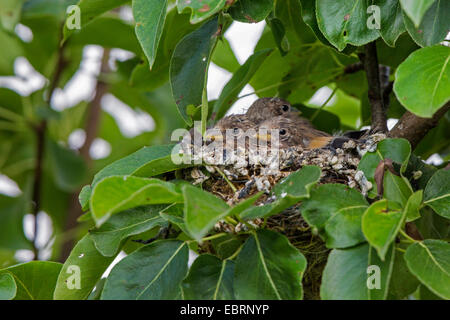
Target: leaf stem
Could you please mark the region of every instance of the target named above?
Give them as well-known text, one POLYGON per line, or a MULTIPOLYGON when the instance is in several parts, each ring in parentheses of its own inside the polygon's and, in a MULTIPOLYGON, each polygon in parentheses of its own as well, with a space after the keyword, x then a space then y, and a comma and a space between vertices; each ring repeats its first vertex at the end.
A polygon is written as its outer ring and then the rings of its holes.
POLYGON ((217 167, 214 167, 224 179, 230 187, 235 194, 237 191, 237 189, 224 173, 222 170, 217 167))
POLYGON ((399 233, 408 240, 409 240, 410 243, 412 243, 419 242, 408 235, 401 229, 399 229, 399 233))

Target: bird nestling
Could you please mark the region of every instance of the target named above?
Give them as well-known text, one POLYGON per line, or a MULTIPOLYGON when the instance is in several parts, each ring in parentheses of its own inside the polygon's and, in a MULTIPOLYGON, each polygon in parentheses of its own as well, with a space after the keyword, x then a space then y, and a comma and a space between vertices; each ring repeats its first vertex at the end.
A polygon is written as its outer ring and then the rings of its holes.
POLYGON ((284 115, 291 112, 291 106, 289 102, 283 99, 274 97, 276 98, 261 98, 256 100, 249 108, 246 113, 248 119, 256 124, 260 124, 264 121, 276 116, 284 115))
POLYGON ((296 147, 301 147, 304 149, 315 149, 325 147, 332 141, 334 137, 326 133, 316 129, 308 122, 294 114, 290 114, 289 116, 279 116, 265 121, 259 125, 258 131, 267 130, 267 135, 262 134, 258 135, 260 139, 264 139, 269 143, 271 139, 271 131, 274 130, 278 131, 279 141, 279 145, 281 148, 296 147))

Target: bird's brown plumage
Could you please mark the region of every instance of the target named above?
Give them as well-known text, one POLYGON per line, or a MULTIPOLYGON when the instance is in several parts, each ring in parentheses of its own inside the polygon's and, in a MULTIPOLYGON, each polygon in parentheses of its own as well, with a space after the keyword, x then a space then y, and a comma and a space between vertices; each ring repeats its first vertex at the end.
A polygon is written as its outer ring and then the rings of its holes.
POLYGON ((246 112, 248 119, 256 124, 259 124, 266 120, 270 119, 277 116, 285 115, 291 111, 291 106, 289 102, 283 99, 274 97, 276 98, 261 98, 255 101, 246 112))
POLYGON ((230 144, 234 144, 234 140, 239 139, 244 137, 244 135, 249 133, 249 129, 256 129, 255 123, 249 120, 245 114, 237 114, 235 115, 231 115, 223 118, 219 121, 216 124, 209 132, 211 134, 207 134, 207 138, 209 138, 212 140, 218 140, 219 138, 224 141, 226 145, 230 144), (232 141, 227 141, 227 129, 229 136, 233 137, 232 141))
POLYGON ((309 122, 305 122, 305 119, 299 117, 289 116, 279 116, 263 122, 259 125, 258 129, 264 129, 268 130, 268 134, 270 134, 270 130, 277 130, 279 137, 279 146, 282 148, 297 146, 307 149, 321 148, 329 144, 333 137, 326 133, 312 127, 309 122))

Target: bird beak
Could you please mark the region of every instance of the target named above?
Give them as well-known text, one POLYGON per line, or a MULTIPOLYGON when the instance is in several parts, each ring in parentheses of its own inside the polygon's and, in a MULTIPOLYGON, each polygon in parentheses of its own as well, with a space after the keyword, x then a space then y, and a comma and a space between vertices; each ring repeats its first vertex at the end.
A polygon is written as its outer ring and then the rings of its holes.
POLYGON ((267 133, 269 134, 257 134, 257 138, 261 141, 270 141, 271 139, 271 134, 267 133))
POLYGON ((223 141, 223 136, 221 135, 207 135, 205 136, 206 140, 217 141, 223 141))

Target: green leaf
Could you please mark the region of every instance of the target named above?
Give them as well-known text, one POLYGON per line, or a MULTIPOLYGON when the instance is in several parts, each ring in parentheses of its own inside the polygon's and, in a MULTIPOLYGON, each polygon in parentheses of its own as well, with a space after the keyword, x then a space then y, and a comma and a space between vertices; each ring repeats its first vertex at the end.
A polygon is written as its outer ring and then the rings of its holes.
POLYGON ((427 11, 430 7, 436 1, 434 0, 417 0, 413 1, 407 0, 401 0, 399 1, 404 11, 414 23, 415 27, 419 27, 423 17, 427 11))
POLYGON ((404 252, 396 251, 394 263, 389 290, 389 299, 394 299, 398 300, 407 298, 411 294, 416 291, 420 283, 418 279, 410 272, 406 264, 404 257, 404 252))
POLYGON ((286 55, 290 48, 289 40, 288 39, 286 35, 286 31, 283 22, 279 19, 270 15, 266 20, 266 22, 270 27, 272 31, 273 36, 278 48, 278 49, 282 55, 282 56, 286 55))
POLYGON ((326 38, 341 52, 348 44, 357 46, 361 46, 377 39, 379 36, 378 30, 368 28, 367 24, 368 14, 367 16, 368 1, 364 0, 356 0, 352 1, 346 0, 322 0, 316 2, 318 26, 326 38))
POLYGON ((430 207, 438 214, 445 218, 450 219, 450 170, 446 169, 440 169, 432 176, 427 185, 424 192, 424 203, 430 207))
POLYGON ((17 292, 17 288, 13 275, 9 273, 2 273, 4 274, 0 274, 0 300, 11 300, 15 297, 17 292))
POLYGON ((230 260, 226 260, 222 261, 216 257, 208 254, 198 256, 191 267, 188 276, 182 281, 183 298, 189 300, 234 300, 233 286, 234 266, 234 262, 230 260))
POLYGON ((309 197, 311 188, 319 181, 321 174, 320 168, 316 166, 304 166, 303 168, 291 174, 287 177, 283 179, 273 187, 273 195, 277 198, 274 202, 260 206, 252 207, 245 210, 241 213, 241 217, 247 219, 253 219, 257 218, 268 217, 284 210, 295 204, 301 200, 309 197))
POLYGON ((17 290, 14 299, 17 300, 51 300, 54 292, 57 278, 62 266, 60 263, 45 261, 34 261, 17 265, 1 270, 0 271, 0 280, 5 274, 13 277, 17 290))
POLYGON ((51 168, 55 181, 56 185, 65 191, 72 192, 78 189, 85 180, 87 172, 87 167, 82 157, 74 152, 74 151, 64 147, 49 139, 48 142, 48 153, 50 158, 51 168))
POLYGON ((89 201, 91 196, 92 190, 91 186, 87 185, 85 186, 84 186, 80 192, 79 197, 79 202, 81 206, 83 211, 87 211, 89 208, 89 201))
POLYGON ((185 225, 191 236, 197 240, 199 240, 210 231, 211 228, 221 219, 230 215, 238 215, 253 204, 260 197, 261 193, 259 193, 239 203, 233 207, 229 207, 223 200, 210 193, 189 185, 184 185, 182 188, 184 200, 184 205, 185 225))
POLYGON ((450 243, 438 240, 428 239, 421 242, 417 242, 408 247, 404 257, 407 263, 409 270, 429 289, 435 294, 445 299, 450 299, 450 243))
POLYGON ((191 116, 188 112, 188 107, 192 106, 196 107, 202 104, 203 91, 206 85, 207 74, 211 53, 217 40, 219 27, 217 18, 213 18, 205 23, 198 29, 187 35, 180 41, 176 47, 171 60, 170 69, 170 80, 174 99, 181 115, 187 124, 191 125, 192 121, 191 116))
POLYGON ((234 282, 235 295, 238 300, 253 300, 257 299, 272 300, 280 300, 284 299, 297 300, 303 298, 302 281, 302 276, 306 269, 306 259, 296 248, 291 245, 286 237, 276 232, 265 230, 259 230, 251 235, 243 247, 236 260, 234 282))
POLYGON ((450 98, 450 92, 448 89, 450 86, 450 48, 445 46, 437 45, 436 46, 420 49, 411 54, 398 68, 396 74, 396 80, 394 84, 394 90, 397 97, 404 107, 413 113, 421 117, 432 117, 434 113, 442 107, 450 98), (419 86, 422 90, 413 90, 419 86))
POLYGON ((419 27, 415 28, 413 21, 403 12, 404 21, 407 31, 416 43, 423 47, 434 45, 444 40, 448 32, 450 25, 450 2, 443 0, 435 0, 432 6, 427 11, 423 17, 419 27))
POLYGON ((300 211, 308 224, 318 229, 321 236, 326 242, 327 247, 332 248, 343 248, 352 246, 365 241, 361 228, 361 219, 364 212, 367 208, 368 204, 363 195, 356 190, 341 184, 325 184, 311 190, 310 198, 301 203, 300 211))
POLYGON ((92 186, 94 186, 103 179, 115 175, 129 175, 145 177, 149 177, 154 176, 181 168, 188 165, 178 165, 173 162, 171 155, 175 146, 173 143, 169 145, 160 145, 148 147, 145 147, 121 159, 116 161, 102 169, 101 171, 96 174, 93 180, 92 186))
POLYGON ((0 23, 2 27, 6 30, 10 31, 14 31, 14 29, 20 18, 22 6, 25 0, 3 0, 0 6, 0 23))
MULTIPOLYGON (((301 4, 301 13, 303 20, 311 29, 314 33, 317 38, 323 43, 327 45, 331 45, 330 43, 325 37, 320 30, 318 25, 316 13, 316 1, 314 0, 300 0, 301 4)), ((291 0, 290 3, 293 3, 295 5, 296 0, 295 2, 291 0)))
POLYGON ((15 250, 22 249, 31 249, 31 245, 29 241, 25 236, 23 230, 23 221, 24 217, 29 211, 29 195, 27 194, 14 198, 0 194, 0 248, 15 250))
POLYGON ((189 232, 186 227, 184 219, 184 204, 174 204, 168 206, 160 212, 160 216, 167 221, 174 224, 180 228, 187 236, 189 236, 189 232))
POLYGON ((143 205, 154 204, 177 203, 182 202, 182 197, 173 184, 156 179, 152 179, 129 176, 111 176, 100 181, 93 189, 90 201, 90 207, 92 215, 96 222, 97 227, 103 224, 112 214, 143 205))
POLYGON ((269 56, 273 49, 265 49, 254 53, 254 54, 247 59, 247 60, 233 75, 229 82, 226 84, 214 106, 213 112, 215 112, 215 120, 221 119, 237 99, 239 94, 255 73, 263 62, 269 56))
MULTIPOLYGON (((77 4, 80 10, 81 16, 80 18, 81 22, 81 29, 96 19, 96 18, 104 13, 122 5, 126 4, 129 0, 80 0, 77 4)), ((76 31, 74 30, 70 30, 66 23, 64 26, 64 41, 67 40, 70 35, 76 31)), ((68 19, 72 18, 70 16, 68 19)))
POLYGON ((193 25, 207 19, 222 9, 226 5, 226 0, 177 0, 177 4, 178 12, 181 13, 187 8, 190 8, 192 12, 191 15, 190 21, 193 25))
POLYGON ((419 190, 412 194, 408 200, 404 209, 406 213, 406 222, 408 222, 413 221, 417 219, 421 216, 419 211, 421 207, 423 196, 423 190, 419 190))
POLYGON ((257 1, 251 0, 238 0, 233 6, 229 8, 228 12, 234 20, 247 23, 255 23, 264 20, 269 14, 272 10, 274 5, 274 0, 261 0, 257 1))
POLYGON ((228 41, 224 36, 217 42, 214 52, 212 56, 212 62, 218 66, 233 73, 237 71, 241 67, 228 41))
POLYGON ((406 31, 403 20, 402 9, 400 4, 398 0, 378 0, 373 2, 380 7, 380 34, 383 39, 389 46, 394 47, 398 38, 402 33, 406 31))
POLYGON ((0 27, 0 41, 4 46, 8 48, 8 50, 0 50, 0 75, 14 75, 14 62, 17 57, 24 55, 24 53, 19 41, 13 34, 9 34, 0 27))
POLYGON ((72 34, 68 43, 68 44, 76 46, 90 44, 96 44, 108 48, 119 48, 130 51, 140 56, 142 52, 139 42, 135 35, 133 26, 118 18, 106 16, 104 17, 100 17, 96 19, 91 23, 84 27, 78 32, 72 34))
POLYGON ((180 241, 166 240, 152 243, 137 250, 119 262, 112 270, 106 281, 101 299, 106 300, 166 300, 177 299, 180 293, 180 285, 187 273, 188 269, 188 245, 180 241))
POLYGON ((384 261, 390 245, 394 240, 400 228, 406 214, 396 202, 389 202, 385 199, 373 203, 365 212, 362 218, 362 230, 367 240, 377 251, 380 258, 384 261))
POLYGON ((373 299, 378 300, 387 298, 395 256, 394 246, 392 246, 389 254, 386 258, 384 262, 380 260, 374 250, 367 244, 362 244, 356 247, 345 249, 334 249, 330 254, 325 268, 323 273, 320 294, 323 300, 369 300, 373 299), (368 284, 377 285, 371 280, 376 278, 379 277, 379 288, 375 287, 370 290, 368 284), (369 273, 369 266, 379 266, 379 274, 377 271, 369 273))
POLYGON ((166 207, 166 205, 149 205, 127 210, 112 217, 99 228, 90 231, 91 238, 94 242, 96 247, 101 254, 105 256, 112 256, 118 253, 121 243, 130 236, 139 234, 149 230, 156 226, 160 226, 166 224, 166 221, 158 213, 166 207))
POLYGON ((88 297, 107 268, 114 260, 116 256, 108 257, 103 256, 96 248, 90 235, 85 235, 74 247, 64 264, 59 274, 53 299, 58 300, 83 300, 88 297))
POLYGON ((27 19, 30 18, 34 18, 38 17, 41 18, 50 16, 54 16, 61 20, 64 19, 65 14, 68 6, 77 4, 78 0, 29 0, 24 3, 22 12, 22 16, 27 19))
POLYGON ((149 62, 149 67, 151 69, 155 60, 158 47, 161 37, 165 21, 167 6, 167 0, 133 0, 133 15, 136 22, 135 31, 140 43, 149 62))

